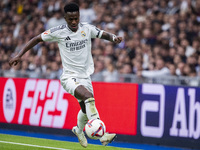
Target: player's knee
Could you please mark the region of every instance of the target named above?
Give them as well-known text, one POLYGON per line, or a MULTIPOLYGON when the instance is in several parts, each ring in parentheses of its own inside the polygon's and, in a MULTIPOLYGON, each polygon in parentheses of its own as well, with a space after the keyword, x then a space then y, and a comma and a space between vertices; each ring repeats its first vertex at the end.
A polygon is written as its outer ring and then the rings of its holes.
POLYGON ((90 98, 93 98, 93 94, 89 92, 85 93, 84 97, 84 101, 90 98))
POLYGON ((75 91, 75 96, 76 98, 84 101, 89 98, 93 98, 93 94, 89 91, 88 92, 88 88, 87 90, 83 85, 81 85, 77 87, 75 91))

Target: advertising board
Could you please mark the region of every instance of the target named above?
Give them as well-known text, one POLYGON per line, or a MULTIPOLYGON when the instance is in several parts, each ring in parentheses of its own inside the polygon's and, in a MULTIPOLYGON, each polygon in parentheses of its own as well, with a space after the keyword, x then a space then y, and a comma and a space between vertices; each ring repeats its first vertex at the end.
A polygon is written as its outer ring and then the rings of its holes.
MULTIPOLYGON (((35 79, 4 78, 0 78, 1 87, 0 88, 0 122, 5 123, 28 125, 33 126, 57 128, 66 129, 70 129, 77 124, 77 114, 80 109, 80 107, 76 99, 71 95, 64 90, 61 85, 59 80, 35 79)), ((138 84, 127 84, 105 83, 94 83, 94 93, 96 102, 96 106, 99 112, 101 119, 105 122, 107 131, 121 134, 136 135, 137 127, 137 94, 138 84), (132 97, 130 100, 130 92, 132 97), (132 116, 128 119, 127 116, 132 116)))
MULTIPOLYGON (((112 83, 94 82, 93 84, 96 106, 100 115, 100 119, 105 122, 107 131, 115 133, 122 136, 125 141, 132 142, 157 144, 182 147, 195 148, 200 149, 200 87, 194 87, 168 86, 157 84, 141 84, 141 85, 129 83, 112 83)), ((0 123, 23 125, 41 127, 45 127, 72 130, 70 129, 77 124, 77 115, 80 107, 76 99, 62 88, 59 80, 36 79, 8 78, 0 78, 0 123)))
POLYGON ((138 129, 137 136, 140 137, 146 138, 146 141, 150 140, 154 142, 159 144, 166 143, 170 145, 182 146, 192 148, 200 148, 199 140, 200 138, 200 88, 190 87, 167 86, 156 84, 143 84, 139 86, 138 105, 138 129))

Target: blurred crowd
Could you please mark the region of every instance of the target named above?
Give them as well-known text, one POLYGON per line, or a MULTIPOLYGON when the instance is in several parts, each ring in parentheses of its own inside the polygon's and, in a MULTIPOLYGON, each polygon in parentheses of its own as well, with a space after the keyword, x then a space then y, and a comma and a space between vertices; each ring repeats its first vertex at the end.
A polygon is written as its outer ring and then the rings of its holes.
MULTIPOLYGON (((103 30, 110 32, 123 37, 123 42, 118 45, 99 39, 93 39, 92 51, 95 67, 95 71, 92 77, 92 81, 97 81, 114 82, 118 81, 119 74, 133 74, 139 77, 177 76, 186 76, 193 77, 200 76, 200 0, 80 0, 76 1, 80 7, 80 16, 81 22, 87 22, 92 24, 103 30)), ((44 78, 58 79, 62 71, 62 66, 59 51, 56 43, 40 43, 24 55, 20 64, 11 68, 8 63, 9 59, 18 53, 27 42, 32 38, 50 28, 65 23, 63 16, 63 7, 66 2, 70 2, 70 0, 53 0, 49 1, 43 0, 0 0, 0 70, 8 70, 14 77, 18 72, 26 78, 26 72, 30 72, 34 78, 34 74, 40 74, 44 78)))

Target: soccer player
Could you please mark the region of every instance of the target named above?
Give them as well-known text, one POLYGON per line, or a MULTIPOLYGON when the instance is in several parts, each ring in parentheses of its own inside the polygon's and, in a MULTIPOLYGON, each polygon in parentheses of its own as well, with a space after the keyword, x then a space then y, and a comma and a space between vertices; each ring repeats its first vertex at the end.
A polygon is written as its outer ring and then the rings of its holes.
MULTIPOLYGON (((50 29, 35 37, 31 39, 19 53, 9 61, 9 65, 17 65, 21 61, 21 57, 30 49, 40 42, 46 41, 57 42, 59 49, 62 61, 63 68, 63 72, 60 78, 61 83, 63 87, 66 91, 74 96, 78 101, 80 105, 81 109, 78 114, 77 119, 77 126, 73 127, 72 132, 77 136, 80 143, 83 147, 87 147, 87 140, 83 132, 83 129, 89 118, 90 119, 99 119, 100 117, 95 105, 95 100, 93 94, 93 89, 90 76, 94 70, 94 65, 91 53, 91 38, 99 38, 107 40, 118 44, 122 41, 122 37, 119 37, 115 35, 99 29, 92 25, 85 23, 80 23, 79 20, 79 6, 75 3, 69 3, 64 6, 64 17, 67 24, 58 26, 50 29)), ((116 134, 105 133, 103 137, 99 139, 104 146, 113 141, 116 136, 116 134)))

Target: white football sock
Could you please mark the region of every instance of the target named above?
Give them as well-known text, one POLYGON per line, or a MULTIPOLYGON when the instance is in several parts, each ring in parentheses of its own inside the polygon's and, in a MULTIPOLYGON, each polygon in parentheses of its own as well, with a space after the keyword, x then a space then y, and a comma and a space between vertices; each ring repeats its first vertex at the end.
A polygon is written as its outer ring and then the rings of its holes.
POLYGON ((77 117, 77 123, 78 129, 77 133, 79 134, 84 131, 83 130, 83 129, 88 120, 88 119, 86 114, 81 111, 83 110, 80 110, 77 117))
POLYGON ((85 100, 86 113, 89 120, 92 119, 100 119, 99 114, 96 108, 95 103, 95 99, 93 98, 87 98, 89 99, 85 100))

